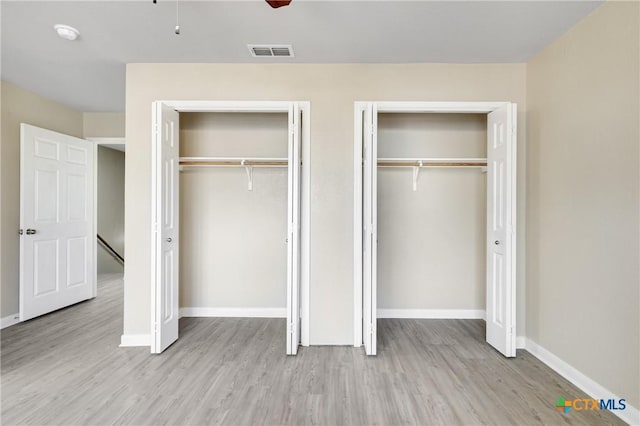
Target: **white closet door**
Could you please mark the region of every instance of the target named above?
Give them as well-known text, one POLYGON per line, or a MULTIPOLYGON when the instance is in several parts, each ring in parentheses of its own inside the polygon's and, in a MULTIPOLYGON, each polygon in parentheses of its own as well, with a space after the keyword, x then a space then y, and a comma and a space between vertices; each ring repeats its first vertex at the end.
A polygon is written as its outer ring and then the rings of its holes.
POLYGON ((300 338, 300 323, 299 300, 300 278, 300 180, 301 173, 300 154, 301 147, 300 139, 300 110, 297 103, 292 103, 289 108, 289 135, 288 158, 288 224, 287 247, 287 311, 286 352, 289 356, 297 354, 300 338))
POLYGON ((94 144, 81 139, 21 123, 20 222, 21 227, 20 248, 20 320, 24 321, 93 297, 96 293, 94 201, 94 144))
POLYGON ((364 139, 363 211, 363 338, 366 355, 376 355, 377 337, 377 329, 376 325, 377 319, 377 258, 377 109, 375 104, 368 104, 365 114, 364 139))
POLYGON ((515 105, 510 104, 488 114, 488 134, 487 155, 488 159, 487 194, 487 266, 486 311, 486 341, 507 357, 516 356, 514 331, 515 325, 515 230, 516 188, 515 184, 516 170, 515 105))
POLYGON ((155 308, 155 319, 152 325, 151 353, 160 353, 178 339, 179 307, 178 295, 179 289, 178 279, 179 239, 179 113, 161 103, 154 103, 157 126, 153 143, 153 171, 154 199, 152 203, 155 209, 154 220, 154 247, 155 263, 153 293, 155 308))

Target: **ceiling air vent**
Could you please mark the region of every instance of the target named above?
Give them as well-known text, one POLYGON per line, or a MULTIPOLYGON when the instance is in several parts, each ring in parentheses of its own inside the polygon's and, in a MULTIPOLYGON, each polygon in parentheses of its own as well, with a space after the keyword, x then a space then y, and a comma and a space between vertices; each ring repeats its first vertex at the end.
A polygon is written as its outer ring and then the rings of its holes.
POLYGON ((253 57, 294 57, 294 53, 291 45, 247 45, 253 57))

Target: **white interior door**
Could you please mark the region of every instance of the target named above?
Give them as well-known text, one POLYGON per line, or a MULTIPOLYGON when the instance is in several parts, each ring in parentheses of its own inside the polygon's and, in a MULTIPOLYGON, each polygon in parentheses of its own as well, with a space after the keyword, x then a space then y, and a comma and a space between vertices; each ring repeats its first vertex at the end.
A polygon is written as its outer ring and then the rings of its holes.
POLYGON ((21 123, 20 223, 20 320, 24 321, 96 296, 95 229, 94 200, 94 144, 84 140, 21 123))
POLYGON ((154 189, 152 202, 154 218, 153 224, 154 282, 152 294, 154 311, 154 320, 152 326, 151 353, 160 353, 178 339, 179 309, 179 285, 178 281, 179 241, 179 113, 161 103, 154 103, 154 109, 156 129, 153 144, 153 183, 154 189))
POLYGON ((507 357, 516 356, 515 341, 515 250, 516 172, 515 105, 510 104, 488 114, 488 135, 487 154, 488 160, 487 195, 487 268, 486 303, 486 341, 507 357))
POLYGON ((299 308, 300 274, 300 249, 301 245, 300 238, 300 181, 301 171, 300 152, 301 146, 300 139, 300 110, 297 103, 291 103, 289 110, 289 135, 288 158, 288 224, 287 247, 287 313, 286 354, 291 355, 297 354, 300 338, 300 313, 299 308))
POLYGON ((363 279, 363 338, 366 355, 376 355, 377 339, 377 234, 377 109, 375 104, 368 104, 365 114, 363 158, 364 156, 363 191, 363 269, 362 273, 363 279))

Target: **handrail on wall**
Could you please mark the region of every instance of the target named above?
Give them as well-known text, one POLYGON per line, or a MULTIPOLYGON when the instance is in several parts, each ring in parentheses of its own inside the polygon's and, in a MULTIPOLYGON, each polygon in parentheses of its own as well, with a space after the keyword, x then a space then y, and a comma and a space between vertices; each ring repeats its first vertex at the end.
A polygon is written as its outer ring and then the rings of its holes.
POLYGON ((112 248, 98 233, 97 235, 97 240, 100 245, 117 261, 122 265, 124 265, 124 257, 123 257, 112 248))

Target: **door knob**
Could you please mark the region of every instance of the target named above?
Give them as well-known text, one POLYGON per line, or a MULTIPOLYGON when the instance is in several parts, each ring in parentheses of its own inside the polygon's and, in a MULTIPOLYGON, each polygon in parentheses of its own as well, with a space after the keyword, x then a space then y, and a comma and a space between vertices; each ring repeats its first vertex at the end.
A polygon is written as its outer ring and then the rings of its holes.
POLYGON ((170 237, 165 240, 168 242, 172 242, 172 238, 170 237))
POLYGON ((496 245, 500 245, 500 241, 498 240, 497 240, 493 243, 496 245))
POLYGON ((27 229, 26 232, 27 235, 32 235, 36 234, 36 230, 34 229, 27 229))

